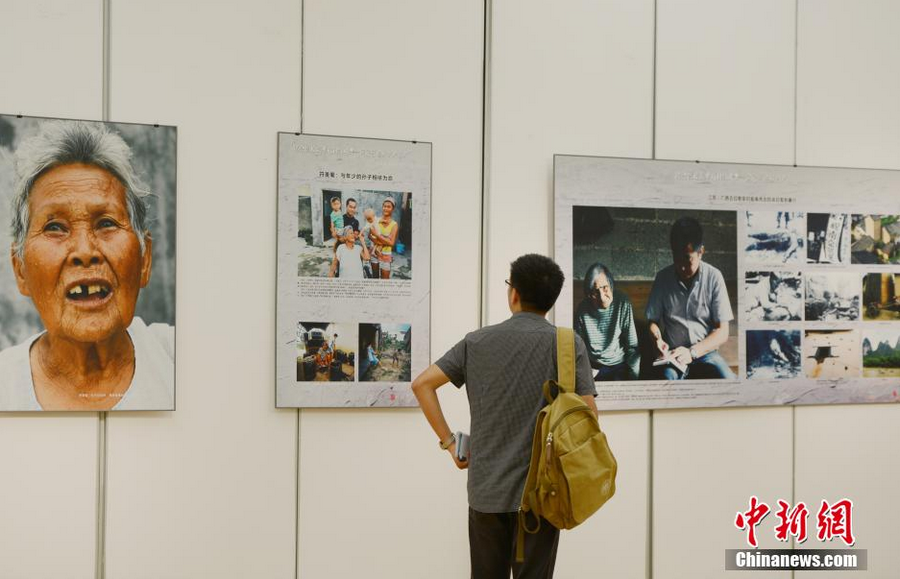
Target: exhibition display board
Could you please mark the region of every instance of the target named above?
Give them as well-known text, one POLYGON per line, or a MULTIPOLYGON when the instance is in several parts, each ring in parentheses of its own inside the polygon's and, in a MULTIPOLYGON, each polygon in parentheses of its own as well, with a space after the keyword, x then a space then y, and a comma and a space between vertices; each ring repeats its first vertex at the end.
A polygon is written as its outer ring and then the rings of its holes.
POLYGON ((278 142, 278 242, 276 398, 277 407, 403 407, 417 404, 410 388, 411 377, 425 368, 429 360, 431 147, 430 143, 281 133, 278 142))
POLYGON ((175 410, 175 309, 176 127, 0 115, 0 241, 5 257, 0 264, 0 411, 175 410))
POLYGON ((598 385, 598 406, 604 409, 628 409, 882 402, 897 401, 900 363, 900 171, 724 164, 569 156, 554 157, 555 254, 568 279, 555 309, 557 324, 573 324, 588 346, 598 385))

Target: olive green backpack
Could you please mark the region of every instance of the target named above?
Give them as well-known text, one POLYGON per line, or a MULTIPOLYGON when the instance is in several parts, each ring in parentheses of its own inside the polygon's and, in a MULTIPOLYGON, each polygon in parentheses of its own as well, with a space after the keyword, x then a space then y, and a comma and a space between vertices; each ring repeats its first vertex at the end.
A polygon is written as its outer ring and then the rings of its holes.
POLYGON ((557 355, 558 379, 545 381, 542 392, 549 403, 538 414, 534 435, 531 461, 518 515, 519 524, 516 553, 517 561, 522 561, 524 553, 524 532, 534 534, 540 529, 540 516, 559 529, 570 529, 581 523, 600 508, 614 494, 617 464, 593 411, 575 391, 575 368, 574 337, 572 329, 559 327, 557 331, 557 355), (529 512, 536 522, 529 528, 529 512))

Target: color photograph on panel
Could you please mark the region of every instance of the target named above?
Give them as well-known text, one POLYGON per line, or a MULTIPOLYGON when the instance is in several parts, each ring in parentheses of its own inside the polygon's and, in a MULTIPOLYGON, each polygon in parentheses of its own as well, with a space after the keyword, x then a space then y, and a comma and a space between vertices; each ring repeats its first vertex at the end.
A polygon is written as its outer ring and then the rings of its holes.
POLYGON ((678 259, 683 247, 674 258, 670 239, 682 224, 696 232, 696 278, 703 284, 688 300, 701 299, 704 311, 683 325, 661 323, 664 342, 673 351, 705 338, 721 322, 729 336, 714 356, 717 367, 694 370, 709 379, 733 377, 738 368, 738 350, 735 332, 728 327, 734 318, 733 304, 737 303, 736 216, 734 211, 717 211, 575 206, 572 210, 573 270, 581 283, 573 283, 574 328, 584 341, 599 381, 616 380, 663 380, 673 367, 673 362, 662 356, 649 328, 654 321, 660 322, 685 288, 679 277, 678 259))
POLYGON ((852 236, 851 257, 852 263, 865 264, 887 264, 900 262, 900 215, 872 214, 853 214, 852 219, 852 236))
POLYGON ((0 235, 10 257, 0 263, 0 411, 81 410, 175 410, 175 283, 176 127, 0 115, 0 223, 9 224, 0 235))
POLYGON ((431 144, 420 142, 279 133, 278 212, 276 407, 403 407, 417 405, 411 390, 411 377, 429 364, 430 282, 430 222, 431 144))
POLYGON ((298 256, 297 275, 303 277, 325 277, 349 279, 412 279, 412 196, 410 192, 375 191, 343 189, 323 189, 318 196, 298 195, 298 236, 305 244, 298 256))
POLYGON ((867 377, 887 377, 896 378, 900 377, 900 326, 893 324, 873 327, 869 326, 862 329, 862 337, 863 375, 867 377))
POLYGON ((890 271, 899 246, 900 172, 707 163, 556 155, 554 163, 554 221, 555 255, 567 278, 554 312, 558 323, 571 323, 584 341, 597 385, 599 408, 617 409, 883 402, 900 400, 893 377, 900 375, 900 304, 896 288, 897 271, 890 271))
POLYGON ((299 322, 297 330, 297 381, 336 382, 353 381, 355 372, 356 353, 354 349, 356 330, 355 325, 323 322, 299 322))
POLYGON ((871 273, 864 276, 862 282, 863 320, 900 321, 900 288, 897 284, 899 274, 893 273, 871 273))
POLYGON ((359 351, 361 355, 359 381, 392 382, 411 382, 411 356, 412 332, 409 324, 370 324, 364 323, 359 326, 359 351))

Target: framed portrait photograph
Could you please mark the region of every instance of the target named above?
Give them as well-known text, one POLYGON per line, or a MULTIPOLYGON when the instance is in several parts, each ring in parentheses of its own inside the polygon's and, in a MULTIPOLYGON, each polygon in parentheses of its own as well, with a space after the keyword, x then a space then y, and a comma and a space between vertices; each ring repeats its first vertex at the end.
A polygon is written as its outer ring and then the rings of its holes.
POLYGON ((0 115, 0 243, 5 249, 0 264, 0 411, 138 411, 175 409, 175 271, 176 249, 176 127, 166 126, 0 115))

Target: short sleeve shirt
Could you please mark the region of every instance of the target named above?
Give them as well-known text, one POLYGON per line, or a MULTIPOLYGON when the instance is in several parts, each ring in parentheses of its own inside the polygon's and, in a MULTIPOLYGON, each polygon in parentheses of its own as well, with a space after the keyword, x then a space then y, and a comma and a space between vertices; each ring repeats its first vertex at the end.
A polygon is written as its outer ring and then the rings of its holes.
POLYGON ((358 219, 349 215, 345 213, 343 216, 343 227, 351 226, 354 232, 360 232, 360 225, 358 219))
POLYGON ((663 338, 672 348, 683 346, 690 347, 704 339, 718 326, 726 324, 734 318, 723 275, 716 267, 701 261, 698 272, 691 284, 686 284, 678 278, 674 264, 670 265, 658 272, 652 286, 646 309, 646 319, 662 324, 663 338))
MULTIPOLYGON (((485 327, 469 334, 435 363, 457 388, 466 385, 471 415, 471 453, 468 471, 468 494, 470 507, 485 513, 514 512, 519 507, 531 456, 532 441, 537 414, 545 404, 541 387, 546 380, 557 377, 556 354, 556 328, 541 316, 521 311, 500 324, 485 327)), ((580 337, 575 335, 576 364, 576 392, 581 395, 597 395, 585 346, 580 337)))

